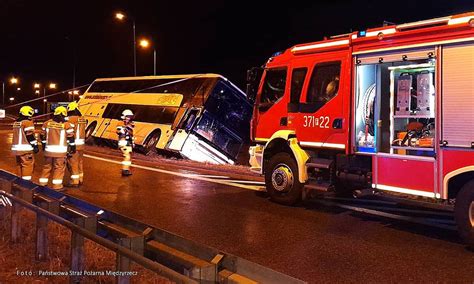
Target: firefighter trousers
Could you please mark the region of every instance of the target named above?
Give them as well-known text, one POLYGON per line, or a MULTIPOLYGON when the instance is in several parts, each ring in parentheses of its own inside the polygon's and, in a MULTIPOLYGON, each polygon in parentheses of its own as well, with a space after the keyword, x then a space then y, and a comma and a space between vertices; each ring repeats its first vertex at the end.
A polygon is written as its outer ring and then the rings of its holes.
POLYGON ((130 169, 131 163, 132 165, 131 159, 132 147, 130 146, 121 146, 120 149, 122 153, 123 158, 122 163, 122 171, 129 171, 130 169))
POLYGON ((84 151, 82 150, 77 150, 72 156, 68 157, 67 162, 67 166, 71 174, 71 184, 75 185, 82 184, 83 182, 83 159, 84 151))
POLYGON ((35 163, 34 154, 32 153, 27 153, 25 154, 16 156, 17 173, 22 179, 27 180, 31 180, 34 168, 34 161, 35 163))
POLYGON ((50 175, 52 175, 52 189, 63 189, 63 179, 65 171, 66 165, 66 157, 45 157, 45 162, 41 176, 39 181, 41 185, 47 185, 49 181, 50 175))

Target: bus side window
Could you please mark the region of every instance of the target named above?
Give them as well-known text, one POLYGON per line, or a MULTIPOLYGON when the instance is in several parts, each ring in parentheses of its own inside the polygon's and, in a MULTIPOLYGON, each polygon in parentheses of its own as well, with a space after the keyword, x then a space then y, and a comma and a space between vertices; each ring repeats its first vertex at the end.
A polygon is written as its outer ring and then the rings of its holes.
POLYGON ((263 112, 267 111, 270 107, 283 97, 285 89, 286 84, 287 70, 286 68, 282 69, 270 69, 266 71, 262 92, 259 105, 259 110, 263 112))

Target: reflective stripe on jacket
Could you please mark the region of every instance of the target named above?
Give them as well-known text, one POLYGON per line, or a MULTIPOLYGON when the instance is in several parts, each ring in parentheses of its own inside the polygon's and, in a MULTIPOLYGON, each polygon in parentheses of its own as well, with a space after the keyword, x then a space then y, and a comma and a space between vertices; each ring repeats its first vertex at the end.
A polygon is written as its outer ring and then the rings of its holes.
POLYGON ((66 156, 68 148, 68 139, 66 138, 74 137, 74 129, 69 122, 65 122, 59 123, 52 120, 48 120, 43 124, 42 131, 42 142, 46 144, 45 147, 44 155, 50 157, 61 157, 66 156))
POLYGON ((126 123, 122 121, 117 124, 118 143, 119 147, 126 146, 133 146, 134 141, 133 130, 134 126, 133 122, 127 123, 126 125, 126 123))
POLYGON ((75 138, 75 142, 77 150, 81 150, 84 148, 85 140, 85 131, 87 122, 85 118, 81 116, 69 116, 68 123, 69 121, 74 129, 75 138))
POLYGON ((23 120, 14 122, 13 127, 12 147, 11 148, 13 155, 17 155, 17 156, 33 152, 33 146, 28 140, 27 135, 34 135, 34 130, 35 130, 33 121, 29 120, 23 120))

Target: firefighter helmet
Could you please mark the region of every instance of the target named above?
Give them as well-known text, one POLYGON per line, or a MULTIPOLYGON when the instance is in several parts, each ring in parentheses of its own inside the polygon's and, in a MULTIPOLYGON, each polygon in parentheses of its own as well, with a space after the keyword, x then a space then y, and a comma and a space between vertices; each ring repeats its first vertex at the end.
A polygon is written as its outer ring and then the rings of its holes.
POLYGON ((122 113, 122 114, 121 118, 124 119, 127 117, 133 117, 133 115, 134 115, 132 111, 128 109, 125 109, 122 113))
POLYGON ((69 111, 73 111, 77 109, 78 109, 79 106, 77 102, 76 101, 72 101, 74 102, 69 103, 67 107, 68 112, 69 111))
POLYGON ((19 113, 24 116, 28 117, 32 117, 34 114, 34 109, 32 107, 28 106, 24 106, 20 108, 19 113))
POLYGON ((67 111, 66 107, 62 106, 58 106, 54 111, 54 115, 56 116, 61 115, 65 117, 67 116, 67 111))

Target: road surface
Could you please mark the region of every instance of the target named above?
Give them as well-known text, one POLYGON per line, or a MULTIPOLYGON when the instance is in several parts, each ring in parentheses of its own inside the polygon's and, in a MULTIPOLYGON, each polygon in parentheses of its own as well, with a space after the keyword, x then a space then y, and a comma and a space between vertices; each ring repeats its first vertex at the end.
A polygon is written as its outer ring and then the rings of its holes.
MULTIPOLYGON (((286 207, 271 202, 261 194, 256 194, 255 190, 259 188, 258 182, 248 181, 234 181, 243 177, 226 172, 226 168, 212 167, 214 173, 200 169, 180 168, 179 163, 153 162, 138 162, 141 168, 133 168, 133 176, 126 178, 120 176, 119 157, 116 150, 110 149, 111 155, 95 152, 88 150, 85 162, 85 184, 81 189, 67 190, 67 193, 119 213, 204 244, 244 258, 309 282, 399 282, 403 281, 428 282, 474 282, 474 254, 461 243, 455 231, 363 214, 337 207, 327 206, 317 202, 309 202, 299 207, 286 207)), ((14 172, 14 160, 9 151, 11 136, 8 130, 0 132, 0 168, 14 172)), ((37 181, 43 158, 38 153, 34 180, 37 181)))

